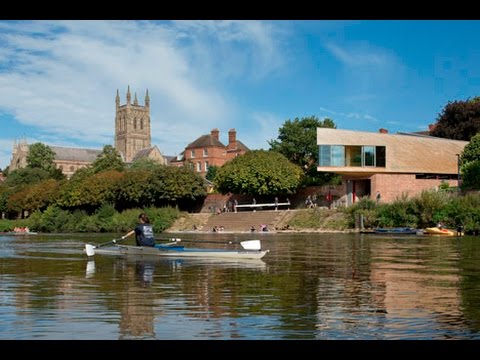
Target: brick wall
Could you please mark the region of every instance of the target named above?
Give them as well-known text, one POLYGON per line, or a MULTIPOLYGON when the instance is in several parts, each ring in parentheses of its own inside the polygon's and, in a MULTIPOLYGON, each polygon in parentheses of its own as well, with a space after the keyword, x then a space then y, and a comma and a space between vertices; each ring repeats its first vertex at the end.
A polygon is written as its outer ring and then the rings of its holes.
POLYGON ((376 192, 379 191, 381 195, 381 202, 390 202, 403 195, 402 193, 408 194, 410 198, 420 193, 424 190, 429 190, 437 188, 442 182, 448 182, 450 186, 457 186, 457 180, 421 179, 416 179, 414 174, 376 174, 371 177, 371 198, 375 199, 376 192))

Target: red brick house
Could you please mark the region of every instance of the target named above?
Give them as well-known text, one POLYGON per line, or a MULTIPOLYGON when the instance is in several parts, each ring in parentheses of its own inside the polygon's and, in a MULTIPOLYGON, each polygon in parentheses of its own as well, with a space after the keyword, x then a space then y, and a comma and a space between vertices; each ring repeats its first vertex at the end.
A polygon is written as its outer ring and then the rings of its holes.
POLYGON ((228 161, 239 155, 241 155, 249 151, 248 147, 236 138, 236 129, 230 129, 228 133, 228 144, 224 145, 219 139, 219 130, 216 128, 211 130, 210 134, 202 135, 187 146, 183 152, 177 157, 177 159, 170 162, 171 165, 181 166, 188 163, 197 172, 204 176, 206 175, 209 166, 221 166, 228 161))

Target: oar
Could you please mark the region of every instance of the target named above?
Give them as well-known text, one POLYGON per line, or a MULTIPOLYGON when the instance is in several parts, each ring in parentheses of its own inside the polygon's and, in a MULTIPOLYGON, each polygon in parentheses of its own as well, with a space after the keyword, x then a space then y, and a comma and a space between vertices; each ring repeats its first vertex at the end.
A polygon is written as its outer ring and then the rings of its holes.
POLYGON ((97 245, 85 244, 85 251, 88 257, 95 255, 95 251, 94 249, 112 244, 125 240, 125 237, 123 237, 119 239, 114 239, 106 243, 101 244, 97 245))

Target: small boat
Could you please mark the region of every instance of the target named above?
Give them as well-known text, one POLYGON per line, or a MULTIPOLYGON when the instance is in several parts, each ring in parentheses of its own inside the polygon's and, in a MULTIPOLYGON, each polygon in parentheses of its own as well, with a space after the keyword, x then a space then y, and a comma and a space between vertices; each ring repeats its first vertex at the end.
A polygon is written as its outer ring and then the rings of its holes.
POLYGON ((261 250, 260 240, 251 240, 241 242, 243 249, 239 250, 214 249, 192 248, 187 248, 174 244, 158 244, 153 247, 146 247, 123 245, 116 244, 108 247, 98 246, 94 246, 90 244, 85 244, 85 251, 88 257, 96 254, 115 255, 137 255, 160 256, 179 257, 216 258, 245 259, 262 259, 270 250, 261 250))
POLYGON ((32 235, 36 235, 39 233, 35 232, 17 232, 12 231, 8 232, 0 232, 0 235, 7 235, 12 236, 10 235, 17 236, 32 235))
POLYGON ((424 232, 424 234, 429 235, 451 236, 457 236, 457 232, 455 231, 450 230, 446 229, 441 229, 437 227, 432 227, 434 228, 426 228, 424 232))
POLYGON ((378 234, 390 234, 401 235, 399 234, 408 235, 413 235, 417 234, 417 229, 415 229, 408 227, 400 227, 396 228, 375 228, 373 229, 373 233, 378 234))

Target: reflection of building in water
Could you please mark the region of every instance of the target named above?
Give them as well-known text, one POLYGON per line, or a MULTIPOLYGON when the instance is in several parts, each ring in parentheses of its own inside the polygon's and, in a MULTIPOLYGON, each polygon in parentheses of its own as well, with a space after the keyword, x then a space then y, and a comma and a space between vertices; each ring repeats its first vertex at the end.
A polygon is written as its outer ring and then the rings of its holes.
POLYGON ((443 242, 440 248, 433 248, 433 251, 438 251, 438 257, 433 254, 426 254, 416 257, 413 252, 412 243, 402 248, 387 243, 377 242, 375 251, 377 256, 388 261, 376 261, 371 263, 371 276, 372 284, 384 286, 383 303, 389 318, 417 318, 422 313, 428 313, 430 317, 434 316, 435 320, 439 322, 450 322, 454 318, 462 318, 459 293, 457 289, 460 278, 450 265, 446 268, 445 254, 451 254, 456 252, 453 248, 445 249, 445 247, 452 247, 451 243, 443 242), (441 273, 437 270, 441 267, 445 271, 441 273))
POLYGON ((155 338, 154 320, 155 320, 154 306, 155 296, 150 287, 153 280, 154 264, 147 261, 139 261, 132 264, 128 264, 124 268, 124 275, 122 280, 127 285, 122 296, 122 301, 120 310, 121 316, 119 325, 120 331, 120 339, 144 339, 155 338))

